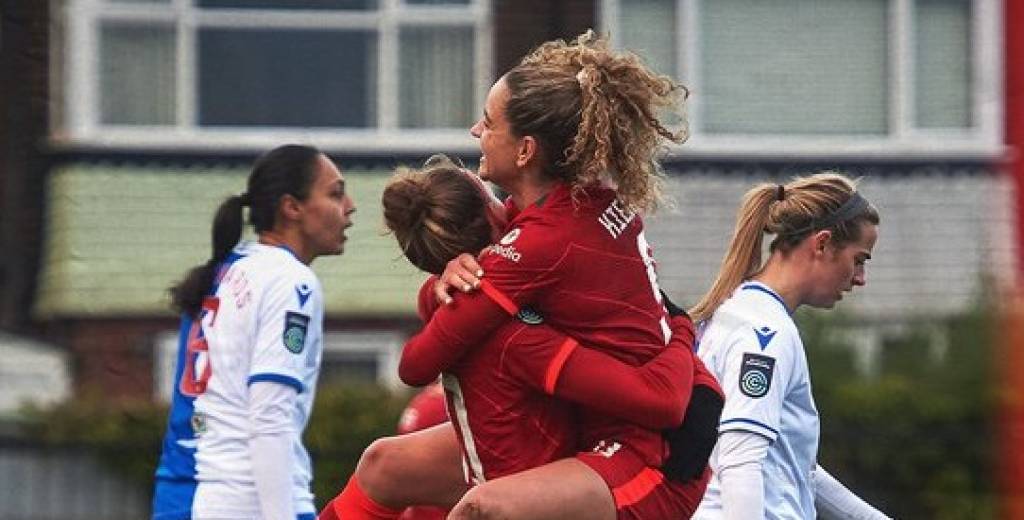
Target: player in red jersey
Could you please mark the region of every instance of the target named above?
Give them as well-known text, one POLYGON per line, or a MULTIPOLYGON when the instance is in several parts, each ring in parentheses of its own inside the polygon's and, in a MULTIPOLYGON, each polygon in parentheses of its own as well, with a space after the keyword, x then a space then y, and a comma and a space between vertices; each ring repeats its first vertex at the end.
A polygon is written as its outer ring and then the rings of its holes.
MULTIPOLYGON (((471 132, 480 139, 482 153, 480 175, 509 192, 510 222, 505 235, 482 256, 478 270, 486 273, 479 290, 456 298, 457 305, 440 308, 426 328, 405 345, 399 375, 408 383, 424 384, 446 370, 521 307, 530 306, 541 312, 549 324, 583 342, 637 366, 652 357, 658 343, 667 341, 668 331, 651 258, 638 212, 652 208, 658 199, 655 151, 666 138, 676 138, 656 118, 658 107, 669 104, 681 89, 670 80, 651 73, 635 57, 610 51, 605 43, 587 34, 572 44, 553 42, 544 44, 496 82, 488 94, 483 118, 471 132)), ((663 478, 646 470, 659 467, 666 454, 661 437, 655 432, 584 411, 581 431, 595 455, 567 459, 473 488, 453 511, 452 518, 482 517, 555 518, 568 516, 598 518, 657 517, 663 510, 650 493, 663 478), (593 485, 595 473, 607 482, 605 502, 589 501, 572 510, 576 490, 593 485), (620 470, 609 470, 609 460, 620 470)), ((472 287, 478 280, 458 275, 472 287)), ((450 272, 442 280, 453 281, 450 272)))
MULTIPOLYGON (((702 391, 718 395, 717 385, 701 365, 663 365, 661 379, 668 383, 651 387, 631 374, 623 375, 623 366, 602 367, 600 355, 580 348, 549 328, 527 324, 542 319, 539 315, 520 313, 520 322, 502 327, 491 340, 465 357, 444 377, 450 398, 455 420, 466 419, 459 428, 468 472, 475 484, 568 455, 577 450, 571 413, 565 405, 543 397, 551 393, 585 401, 587 395, 599 397, 595 406, 653 427, 678 426, 684 404, 665 401, 660 412, 642 400, 645 393, 656 402, 683 390, 689 398, 689 388, 672 389, 670 384, 688 385, 693 379, 680 372, 691 369, 699 386, 694 393, 695 399, 707 398, 702 391)), ((476 249, 489 240, 486 230, 480 243, 464 243, 467 238, 490 226, 480 213, 482 204, 476 204, 478 218, 467 221, 468 216, 458 209, 472 204, 452 202, 469 185, 469 177, 454 168, 431 168, 423 174, 400 175, 389 184, 384 193, 385 217, 407 255, 419 267, 437 272, 457 251, 476 249), (448 211, 421 209, 424 198, 448 211), (395 193, 413 191, 402 198, 395 193), (415 221, 407 215, 420 215, 415 221)), ((645 498, 673 519, 691 513, 704 488, 704 478, 693 478, 703 470, 711 444, 706 442, 706 451, 690 458, 700 460, 696 469, 677 468, 685 483, 661 484, 661 474, 642 465, 622 467, 623 456, 607 461, 595 460, 594 464, 604 464, 603 472, 610 484, 628 484, 638 472, 646 478, 619 491, 626 499, 645 498)), ((394 444, 418 445, 418 449, 407 446, 396 449, 406 459, 400 469, 383 479, 378 472, 367 475, 366 468, 386 464, 361 464, 356 478, 379 492, 373 497, 380 500, 381 485, 406 490, 412 486, 396 485, 396 479, 415 474, 417 460, 412 454, 443 452, 421 438, 384 440, 393 448, 377 452, 395 452, 394 444)), ((566 511, 574 511, 608 495, 606 483, 594 476, 593 484, 574 494, 579 505, 566 511)), ((687 318, 672 340, 690 346, 692 336, 687 318)), ((420 306, 428 315, 434 303, 429 282, 421 293, 420 306)), ((681 455, 700 452, 692 436, 681 440, 681 455)), ((702 430, 691 419, 673 434, 691 435, 702 430)), ((353 515, 351 510, 341 512, 341 518, 383 518, 387 516, 353 515)), ((703 434, 713 440, 716 418, 711 418, 703 434)), ((442 462, 435 459, 435 464, 426 468, 441 476, 451 473, 435 471, 442 462)), ((691 351, 679 349, 684 361, 693 361, 691 351)), ((392 504, 411 497, 389 496, 392 504)), ((692 462, 679 455, 680 466, 692 462)), ((664 354, 672 351, 658 344, 664 354)), ((451 437, 440 437, 441 445, 451 437)), ((435 475, 430 485, 440 482, 435 475)), ((380 513, 382 507, 368 508, 380 513)))

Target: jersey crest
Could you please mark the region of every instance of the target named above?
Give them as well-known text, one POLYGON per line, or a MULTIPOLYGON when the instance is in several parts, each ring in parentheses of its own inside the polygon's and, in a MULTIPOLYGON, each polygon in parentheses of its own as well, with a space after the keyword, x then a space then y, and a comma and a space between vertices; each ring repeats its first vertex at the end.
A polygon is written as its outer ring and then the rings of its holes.
POLYGON ((283 343, 286 349, 291 352, 296 354, 301 353, 304 348, 310 317, 302 314, 293 312, 287 312, 284 324, 283 339, 283 343))
POLYGON ((759 398, 765 396, 769 391, 776 359, 758 354, 744 353, 739 376, 739 387, 742 393, 751 398, 759 398))

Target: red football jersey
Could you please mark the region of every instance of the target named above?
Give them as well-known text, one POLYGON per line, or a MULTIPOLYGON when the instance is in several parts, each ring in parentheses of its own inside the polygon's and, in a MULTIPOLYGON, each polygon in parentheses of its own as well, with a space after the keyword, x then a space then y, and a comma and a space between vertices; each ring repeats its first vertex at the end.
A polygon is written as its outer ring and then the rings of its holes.
MULTIPOLYGON (((451 368, 476 345, 483 345, 485 339, 526 305, 537 309, 544 317, 545 323, 573 337, 589 347, 599 349, 632 365, 640 365, 653 357, 665 345, 669 331, 654 272, 654 264, 639 216, 624 209, 610 189, 590 188, 573 196, 569 187, 562 184, 537 204, 519 211, 510 222, 505 236, 487 249, 480 262, 485 272, 483 291, 456 295, 454 304, 441 307, 421 333, 411 339, 403 351, 399 375, 410 384, 428 383, 441 371, 451 368)), ((627 442, 643 454, 648 465, 659 466, 666 451, 660 434, 596 413, 583 412, 581 425, 582 449, 590 449, 600 441, 627 442)))
MULTIPOLYGON (((467 482, 472 485, 537 466, 575 453, 577 444, 576 419, 572 404, 554 399, 543 392, 544 376, 557 358, 566 337, 544 326, 532 326, 505 316, 503 325, 483 344, 471 350, 442 374, 441 379, 446 395, 449 415, 461 445, 467 482)), ((431 291, 432 277, 421 288, 419 300, 420 316, 427 320, 437 307, 431 291)))

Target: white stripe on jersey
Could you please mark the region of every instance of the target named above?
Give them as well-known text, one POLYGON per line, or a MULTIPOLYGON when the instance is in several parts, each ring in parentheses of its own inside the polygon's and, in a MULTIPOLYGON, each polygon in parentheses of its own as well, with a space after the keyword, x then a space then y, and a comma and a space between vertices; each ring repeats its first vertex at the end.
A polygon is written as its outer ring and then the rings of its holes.
POLYGON ((462 435, 464 447, 464 456, 463 465, 466 472, 466 481, 474 485, 485 483, 486 479, 481 460, 476 450, 474 437, 469 425, 468 412, 465 404, 464 395, 457 377, 451 374, 442 373, 442 386, 450 393, 451 401, 457 424, 462 435))

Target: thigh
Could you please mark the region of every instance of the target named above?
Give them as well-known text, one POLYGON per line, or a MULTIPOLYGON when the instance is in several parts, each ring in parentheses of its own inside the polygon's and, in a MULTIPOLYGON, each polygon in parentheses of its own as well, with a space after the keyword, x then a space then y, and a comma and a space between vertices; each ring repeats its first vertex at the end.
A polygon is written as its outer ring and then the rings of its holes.
POLYGON ((577 459, 571 458, 556 461, 540 467, 486 482, 471 489, 452 511, 448 519, 465 519, 563 520, 569 518, 585 518, 593 520, 615 520, 615 508, 609 488, 597 473, 577 459))
POLYGON ((377 440, 364 451, 356 470, 355 477, 366 494, 372 499, 385 506, 397 508, 415 505, 434 505, 451 508, 467 490, 458 441, 451 423, 444 423, 427 429, 411 433, 377 440))

